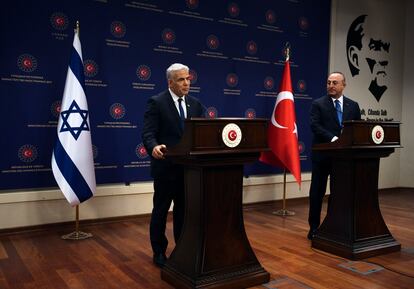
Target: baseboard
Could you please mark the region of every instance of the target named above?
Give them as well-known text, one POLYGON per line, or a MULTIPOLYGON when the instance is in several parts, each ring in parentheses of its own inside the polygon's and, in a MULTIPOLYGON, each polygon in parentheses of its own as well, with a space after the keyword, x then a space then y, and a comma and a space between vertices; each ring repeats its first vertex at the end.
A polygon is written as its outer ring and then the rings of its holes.
MULTIPOLYGON (((0 229, 23 228, 48 224, 72 222, 75 218, 75 209, 70 206, 64 198, 62 193, 56 188, 50 189, 0 192, 0 229)), ((79 206, 80 220, 98 220, 128 216, 135 216, 149 214, 152 209, 153 186, 152 182, 140 182, 127 185, 119 184, 99 185, 94 197, 79 206)), ((267 176, 251 176, 243 179, 243 203, 255 203, 283 199, 283 175, 269 175, 267 176)), ((307 197, 310 181, 310 173, 302 173, 302 186, 301 190, 293 177, 288 173, 286 184, 286 199, 307 197)))
MULTIPOLYGON (((12 228, 6 228, 0 229, 0 236, 12 235, 54 230, 59 231, 69 231, 74 228, 74 220, 62 222, 50 223, 37 225, 16 227, 12 228)), ((141 219, 149 219, 150 213, 145 213, 141 214, 127 215, 121 216, 100 218, 81 220, 79 223, 82 228, 98 224, 118 222, 141 219)), ((253 210, 258 208, 271 207, 277 208, 282 206, 283 199, 271 200, 247 203, 243 204, 243 210, 253 210)), ((391 188, 379 189, 379 194, 385 194, 398 192, 405 193, 414 193, 414 188, 391 188)), ((308 196, 304 197, 293 198, 289 199, 289 205, 292 206, 308 204, 308 196)))

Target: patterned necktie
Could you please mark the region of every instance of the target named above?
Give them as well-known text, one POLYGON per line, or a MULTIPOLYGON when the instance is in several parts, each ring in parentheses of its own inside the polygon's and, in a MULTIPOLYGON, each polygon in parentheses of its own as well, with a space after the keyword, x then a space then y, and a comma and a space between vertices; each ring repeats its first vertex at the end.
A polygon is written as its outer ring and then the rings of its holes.
POLYGON ((184 111, 182 105, 182 103, 183 99, 181 98, 179 98, 178 101, 179 112, 181 121, 181 127, 184 128, 184 124, 185 116, 184 111))
POLYGON ((340 102, 339 100, 335 100, 335 108, 336 110, 339 123, 340 124, 342 124, 342 117, 343 111, 342 113, 340 102))

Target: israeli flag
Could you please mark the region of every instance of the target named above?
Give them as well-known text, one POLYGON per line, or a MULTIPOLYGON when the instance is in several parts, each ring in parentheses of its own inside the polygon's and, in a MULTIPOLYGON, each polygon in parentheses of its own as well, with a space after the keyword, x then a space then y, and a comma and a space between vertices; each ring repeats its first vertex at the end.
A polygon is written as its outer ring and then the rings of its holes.
POLYGON ((58 138, 54 147, 51 164, 53 173, 56 181, 59 187, 70 204, 74 206, 79 204, 94 196, 96 185, 89 118, 89 114, 84 85, 84 70, 82 58, 81 45, 78 33, 78 29, 75 32, 70 62, 67 74, 57 129, 58 138))

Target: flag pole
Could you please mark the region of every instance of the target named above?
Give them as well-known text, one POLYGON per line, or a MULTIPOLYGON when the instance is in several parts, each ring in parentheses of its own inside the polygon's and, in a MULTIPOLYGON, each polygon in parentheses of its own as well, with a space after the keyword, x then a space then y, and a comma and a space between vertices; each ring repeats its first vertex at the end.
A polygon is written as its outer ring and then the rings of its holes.
MULTIPOLYGON (((290 211, 286 209, 286 168, 284 169, 283 188, 283 192, 282 209, 275 211, 272 214, 280 216, 291 216, 295 215, 295 212, 294 211, 290 211)), ((288 41, 285 45, 286 57, 285 62, 289 61, 290 55, 290 44, 288 41)))
POLYGON ((61 236, 62 239, 67 240, 81 240, 89 238, 93 236, 91 233, 89 233, 83 232, 79 230, 79 205, 76 205, 75 208, 76 213, 75 226, 75 231, 71 233, 61 236))
POLYGON ((75 231, 78 232, 79 230, 79 205, 76 205, 75 222, 75 231))
MULTIPOLYGON (((67 240, 81 240, 89 238, 93 236, 91 233, 89 233, 83 232, 79 230, 79 205, 76 205, 75 208, 75 231, 71 233, 61 236, 62 239, 67 240)), ((74 30, 74 33, 79 35, 80 31, 80 26, 79 21, 76 21, 76 26, 74 30)))
POLYGON ((282 203, 283 201, 282 207, 283 208, 273 212, 272 213, 272 214, 280 216, 291 216, 295 215, 295 212, 286 209, 286 169, 284 169, 284 173, 283 188, 283 198, 282 203))

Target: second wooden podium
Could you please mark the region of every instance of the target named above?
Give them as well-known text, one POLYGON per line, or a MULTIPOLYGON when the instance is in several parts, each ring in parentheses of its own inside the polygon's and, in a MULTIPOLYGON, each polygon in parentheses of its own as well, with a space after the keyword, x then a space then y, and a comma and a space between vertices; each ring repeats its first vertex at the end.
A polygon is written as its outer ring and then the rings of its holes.
POLYGON ((182 234, 161 273, 161 278, 176 288, 245 288, 269 282, 269 274, 259 263, 245 233, 242 206, 243 172, 243 164, 256 161, 262 151, 268 150, 267 145, 267 119, 206 119, 198 118, 186 120, 183 138, 178 145, 168 150, 167 157, 176 162, 184 165, 185 175, 185 192, 186 208, 182 234))
POLYGON ((399 122, 360 121, 349 121, 344 123, 343 131, 338 141, 331 143, 315 145, 312 149, 332 157, 331 192, 327 214, 312 241, 312 247, 351 259, 361 259, 400 250, 400 244, 393 238, 384 221, 380 210, 378 198, 378 182, 380 158, 389 156, 396 148, 400 148, 399 122))

